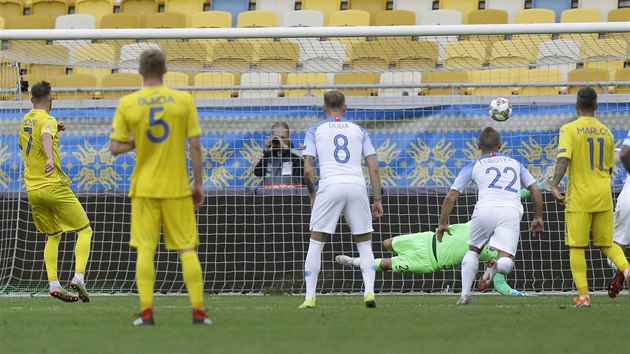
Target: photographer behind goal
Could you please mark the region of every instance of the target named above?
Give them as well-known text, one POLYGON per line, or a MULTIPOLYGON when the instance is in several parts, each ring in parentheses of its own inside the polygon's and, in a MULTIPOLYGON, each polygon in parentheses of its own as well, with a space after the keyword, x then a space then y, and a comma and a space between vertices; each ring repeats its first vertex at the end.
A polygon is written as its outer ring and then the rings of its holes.
POLYGON ((262 157, 255 166, 253 171, 256 176, 263 178, 263 187, 272 188, 293 188, 303 186, 303 160, 300 151, 294 149, 290 140, 290 132, 288 124, 284 122, 275 122, 272 127, 272 134, 266 138, 262 157))

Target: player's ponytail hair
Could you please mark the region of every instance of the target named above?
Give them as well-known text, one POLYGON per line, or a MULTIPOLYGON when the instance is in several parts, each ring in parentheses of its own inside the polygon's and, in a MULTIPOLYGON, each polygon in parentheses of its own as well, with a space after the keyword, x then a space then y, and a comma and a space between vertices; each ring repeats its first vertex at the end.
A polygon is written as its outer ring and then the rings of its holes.
POLYGON ((33 103, 38 104, 43 102, 49 98, 51 94, 51 86, 49 82, 44 81, 40 81, 35 84, 31 89, 31 98, 33 103))
POLYGON ((140 74, 144 77, 156 77, 161 78, 166 72, 166 59, 164 54, 161 50, 157 49, 149 49, 142 52, 139 59, 139 68, 140 74))
POLYGON ((496 130, 491 127, 486 127, 482 132, 479 138, 479 148, 484 151, 499 151, 501 144, 501 139, 499 134, 496 130))

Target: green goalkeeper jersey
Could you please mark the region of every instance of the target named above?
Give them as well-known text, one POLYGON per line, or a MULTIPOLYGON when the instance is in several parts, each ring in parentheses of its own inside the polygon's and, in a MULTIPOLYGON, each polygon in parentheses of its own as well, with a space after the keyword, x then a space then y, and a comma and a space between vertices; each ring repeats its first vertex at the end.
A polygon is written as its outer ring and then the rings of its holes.
MULTIPOLYGON (((469 239, 470 226, 470 222, 463 224, 458 224, 450 225, 451 235, 445 233, 441 242, 435 242, 435 252, 437 263, 441 269, 448 269, 460 265, 469 247, 468 243, 469 239)), ((483 248, 479 258, 480 261, 485 261, 489 259, 496 259, 499 253, 495 250, 491 251, 487 245, 483 248)))

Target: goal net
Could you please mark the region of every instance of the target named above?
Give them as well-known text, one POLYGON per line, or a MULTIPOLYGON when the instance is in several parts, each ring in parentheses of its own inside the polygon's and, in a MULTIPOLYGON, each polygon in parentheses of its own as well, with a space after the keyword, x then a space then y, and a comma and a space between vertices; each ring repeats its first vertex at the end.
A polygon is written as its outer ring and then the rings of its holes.
MULTIPOLYGON (((311 207, 305 187, 268 187, 254 172, 274 122, 287 122, 293 147, 299 150, 308 127, 322 119, 323 92, 334 87, 347 94, 348 118, 366 128, 377 151, 382 181, 385 215, 374 222, 374 256, 391 257, 381 242, 396 235, 435 230, 443 197, 460 169, 480 155, 474 140, 485 126, 492 126, 502 134, 503 152, 521 161, 541 184, 553 173, 560 125, 575 119, 575 94, 580 87, 592 86, 599 92, 598 118, 612 130, 618 146, 630 127, 630 70, 628 66, 630 31, 622 23, 580 24, 310 28, 98 30, 0 30, 0 214, 0 293, 39 292, 48 289, 43 259, 45 236, 35 230, 23 182, 23 163, 17 141, 18 121, 30 108, 28 89, 40 80, 50 81, 54 91, 53 115, 68 126, 60 137, 61 165, 73 181, 72 188, 85 208, 94 231, 87 277, 88 290, 98 293, 135 292, 135 254, 129 246, 130 201, 126 194, 135 157, 134 152, 113 158, 108 149, 111 121, 119 98, 143 86, 137 71, 139 54, 146 48, 162 48, 169 62, 164 84, 191 92, 197 101, 202 131, 206 204, 197 215, 201 243, 198 248, 207 293, 298 293, 304 291, 303 264, 309 240, 308 225, 311 207), (489 119, 488 104, 495 97, 507 97, 513 104, 512 117, 504 123, 489 119)), ((567 291, 574 290, 564 238, 564 211, 544 192, 545 234, 535 238, 528 231, 532 208, 526 200, 516 267, 507 280, 512 287, 528 291, 567 291)), ((349 231, 342 222, 325 246, 318 289, 324 292, 348 292, 361 290, 361 274, 334 263, 336 254, 358 256, 349 231)), ((379 292, 446 292, 461 289, 458 268, 427 274, 378 273, 376 287, 379 292)), ((156 291, 164 293, 185 292, 176 252, 166 252, 162 243, 156 256, 156 291)), ((594 290, 603 290, 612 273, 598 249, 588 251, 588 281, 594 290)), ((63 283, 72 278, 75 234, 67 233, 60 246, 59 275, 63 283)), ((469 220, 476 200, 475 189, 470 188, 458 201, 450 221, 459 224, 469 220)), ((612 183, 617 195, 626 177, 622 167, 616 166, 612 183)))

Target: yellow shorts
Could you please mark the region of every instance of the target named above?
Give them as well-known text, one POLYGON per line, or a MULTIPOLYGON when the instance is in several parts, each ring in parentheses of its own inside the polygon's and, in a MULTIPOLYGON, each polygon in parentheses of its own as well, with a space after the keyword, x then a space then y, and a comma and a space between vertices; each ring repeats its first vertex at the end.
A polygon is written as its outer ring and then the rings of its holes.
POLYGON ((41 232, 51 235, 55 235, 64 232, 77 230, 89 225, 89 221, 81 204, 68 186, 55 185, 57 186, 49 186, 27 192, 28 199, 31 206, 34 222, 37 229, 41 232))
POLYGON ((135 248, 149 248, 153 250, 157 248, 159 240, 161 226, 163 226, 164 241, 167 250, 178 250, 197 247, 199 240, 197 229, 193 201, 191 196, 188 197, 172 199, 159 199, 151 198, 133 197, 131 203, 132 208, 131 215, 131 236, 130 245, 135 248))
POLYGON ((565 221, 566 229, 565 244, 572 247, 587 247, 589 242, 589 236, 591 229, 593 236, 593 246, 611 246, 613 241, 614 223, 613 209, 612 210, 591 213, 583 212, 565 212, 565 221))

